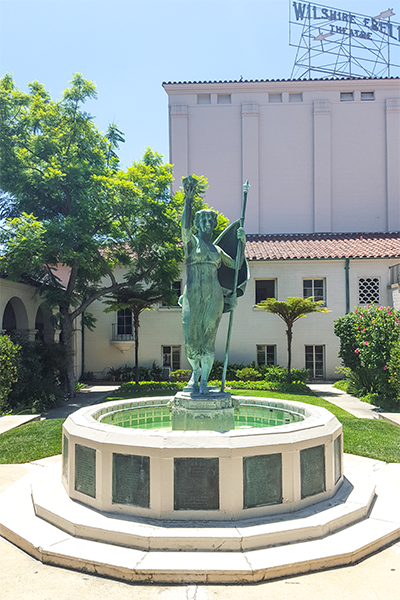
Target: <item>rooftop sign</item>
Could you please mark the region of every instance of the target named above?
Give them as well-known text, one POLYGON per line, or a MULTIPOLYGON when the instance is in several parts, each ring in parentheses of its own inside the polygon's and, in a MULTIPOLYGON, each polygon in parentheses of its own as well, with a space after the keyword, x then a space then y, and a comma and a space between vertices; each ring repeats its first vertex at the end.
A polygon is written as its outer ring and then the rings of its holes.
POLYGON ((313 3, 294 2, 290 3, 290 44, 298 48, 292 75, 296 78, 311 77, 312 73, 342 76, 364 77, 369 76, 390 76, 390 66, 398 66, 391 62, 391 47, 396 46, 397 51, 400 44, 400 24, 392 20, 395 15, 393 9, 388 9, 375 16, 364 15, 343 9, 339 9, 313 3))

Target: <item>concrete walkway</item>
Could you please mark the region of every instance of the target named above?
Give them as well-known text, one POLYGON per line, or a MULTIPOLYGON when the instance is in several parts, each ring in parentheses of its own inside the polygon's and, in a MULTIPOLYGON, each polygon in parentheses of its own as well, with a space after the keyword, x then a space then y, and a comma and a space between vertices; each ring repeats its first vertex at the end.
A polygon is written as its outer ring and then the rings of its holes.
POLYGON ((120 384, 109 385, 105 384, 103 385, 93 385, 79 391, 75 398, 69 400, 60 407, 42 413, 41 417, 47 419, 51 419, 66 418, 78 409, 98 403, 104 400, 109 396, 111 392, 119 388, 120 384))
POLYGON ((34 421, 40 420, 40 415, 35 414, 33 415, 10 415, 0 416, 0 434, 15 428, 21 425, 34 421))
POLYGON ((354 416, 359 418, 370 419, 378 418, 379 408, 375 406, 359 400, 359 399, 333 387, 332 383, 319 383, 315 384, 308 384, 308 386, 314 393, 335 405, 345 410, 354 416))
POLYGON ((333 387, 332 383, 321 383, 307 385, 319 396, 320 396, 329 402, 345 410, 357 418, 370 419, 380 418, 397 425, 400 425, 400 413, 386 413, 380 408, 363 401, 340 390, 333 387))

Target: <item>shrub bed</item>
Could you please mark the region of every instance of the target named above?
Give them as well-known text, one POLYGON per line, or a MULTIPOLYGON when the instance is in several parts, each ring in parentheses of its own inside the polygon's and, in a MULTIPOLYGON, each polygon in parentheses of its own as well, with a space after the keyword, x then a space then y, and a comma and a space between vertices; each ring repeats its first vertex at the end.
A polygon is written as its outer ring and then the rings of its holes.
POLYGON ((152 391, 163 390, 180 391, 187 384, 184 382, 175 382, 153 381, 141 381, 137 383, 130 381, 122 384, 115 392, 115 394, 122 393, 126 394, 130 392, 134 393, 139 392, 143 392, 143 393, 152 391))

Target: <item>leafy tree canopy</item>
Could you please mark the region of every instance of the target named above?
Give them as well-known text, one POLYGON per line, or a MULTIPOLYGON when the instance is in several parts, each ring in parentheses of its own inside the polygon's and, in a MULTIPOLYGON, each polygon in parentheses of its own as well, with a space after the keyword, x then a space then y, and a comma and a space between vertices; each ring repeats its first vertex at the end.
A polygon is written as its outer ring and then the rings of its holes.
POLYGON ((284 321, 287 326, 292 326, 295 322, 301 318, 305 318, 308 314, 318 312, 331 312, 330 310, 324 307, 324 301, 315 301, 312 297, 308 298, 294 297, 288 297, 286 301, 279 301, 274 298, 268 298, 255 305, 258 308, 277 315, 284 321))
MULTIPOLYGON (((120 169, 116 150, 124 140, 122 132, 112 123, 104 136, 93 123, 93 118, 83 110, 84 101, 97 96, 93 83, 76 74, 60 100, 55 102, 39 82, 30 83, 28 93, 18 91, 10 74, 0 80, 0 187, 3 191, 3 214, 8 218, 2 230, 1 241, 6 249, 0 267, 10 277, 36 285, 58 311, 63 343, 71 348, 73 321, 86 310, 94 300, 127 286, 129 282, 117 280, 114 267, 122 266, 130 272, 129 285, 137 283, 167 282, 177 277, 182 256, 179 244, 179 221, 176 217, 180 205, 168 194, 172 179, 172 166, 163 162, 161 155, 147 149, 142 158, 124 171, 120 169), (59 265, 67 266, 67 280, 61 281, 58 269, 59 265)), ((74 394, 72 357, 66 377, 69 394, 74 394)))
MULTIPOLYGON (((113 122, 104 136, 95 126, 92 116, 84 110, 85 101, 96 98, 95 85, 76 73, 59 101, 53 100, 42 84, 36 81, 29 84, 27 93, 16 88, 10 74, 0 79, 0 217, 5 219, 0 236, 5 252, 0 258, 0 270, 10 277, 36 286, 56 310, 68 362, 65 375, 65 389, 70 396, 75 394, 72 344, 74 320, 81 315, 86 325, 94 324, 88 309, 95 300, 137 285, 167 290, 178 275, 183 256, 180 241, 180 216, 184 201, 182 191, 171 198, 172 166, 163 162, 162 156, 148 148, 140 161, 135 161, 126 171, 120 168, 117 151, 125 136, 113 122), (116 277, 116 267, 123 267, 127 273, 127 278, 116 277), (63 268, 63 278, 59 269, 61 264, 63 268)), ((200 177, 195 209, 204 208, 203 197, 208 182, 200 177)), ((218 215, 218 230, 222 230, 228 222, 223 215, 218 215)))

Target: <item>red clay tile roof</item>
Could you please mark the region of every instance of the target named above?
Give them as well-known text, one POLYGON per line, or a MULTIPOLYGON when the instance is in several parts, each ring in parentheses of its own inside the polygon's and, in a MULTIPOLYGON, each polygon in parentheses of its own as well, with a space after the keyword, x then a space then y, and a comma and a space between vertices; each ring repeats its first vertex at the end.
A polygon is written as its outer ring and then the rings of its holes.
POLYGON ((247 235, 246 256, 247 260, 324 259, 355 258, 400 258, 400 232, 391 232, 389 233, 344 233, 288 234, 260 235, 247 235))

